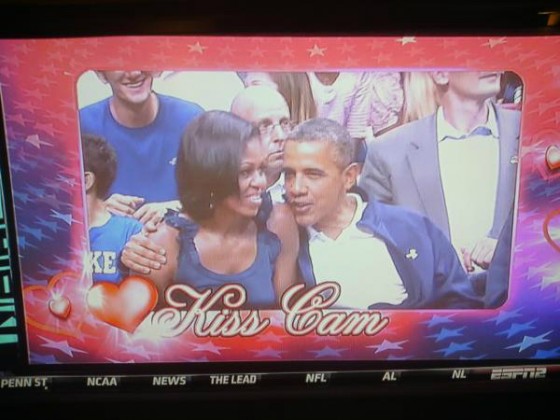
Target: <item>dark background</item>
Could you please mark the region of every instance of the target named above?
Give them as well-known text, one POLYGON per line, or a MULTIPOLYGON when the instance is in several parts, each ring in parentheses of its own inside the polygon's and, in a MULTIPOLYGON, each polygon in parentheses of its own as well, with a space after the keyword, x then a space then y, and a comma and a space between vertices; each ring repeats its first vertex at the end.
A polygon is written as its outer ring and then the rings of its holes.
MULTIPOLYGON (((341 1, 269 0, 239 2, 220 0, 0 0, 0 38, 97 36, 104 35, 189 35, 196 34, 341 36, 348 35, 533 35, 560 34, 560 1, 540 0, 435 1, 371 1, 345 0, 341 1)), ((0 417, 4 419, 34 416, 45 418, 97 418, 216 418, 346 418, 350 417, 395 418, 431 418, 460 419, 523 417, 538 419, 549 407, 555 412, 558 383, 529 381, 513 383, 465 383, 459 386, 428 384, 413 387, 400 385, 383 390, 321 390, 317 392, 295 392, 284 394, 258 393, 195 395, 119 395, 95 398, 91 396, 60 398, 56 401, 0 400, 0 417), (8 408, 18 409, 18 414, 7 416, 8 408)))

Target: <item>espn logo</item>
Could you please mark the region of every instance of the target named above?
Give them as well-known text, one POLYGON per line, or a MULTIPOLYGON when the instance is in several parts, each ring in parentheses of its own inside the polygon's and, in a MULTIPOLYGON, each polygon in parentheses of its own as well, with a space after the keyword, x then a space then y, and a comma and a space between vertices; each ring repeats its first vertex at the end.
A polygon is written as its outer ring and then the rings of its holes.
POLYGON ((542 379, 546 377, 547 369, 546 367, 526 367, 524 368, 500 368, 492 369, 491 376, 490 380, 503 380, 528 379, 542 379))

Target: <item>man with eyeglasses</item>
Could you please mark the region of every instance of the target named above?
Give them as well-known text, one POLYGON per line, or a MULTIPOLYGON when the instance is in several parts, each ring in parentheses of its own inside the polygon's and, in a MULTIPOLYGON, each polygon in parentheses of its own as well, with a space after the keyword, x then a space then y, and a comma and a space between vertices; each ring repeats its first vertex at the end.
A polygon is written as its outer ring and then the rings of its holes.
POLYGON ((283 96, 277 91, 267 86, 250 86, 239 93, 234 99, 231 106, 231 112, 257 126, 263 139, 267 142, 269 149, 267 176, 268 191, 273 202, 278 203, 284 202, 284 180, 282 174, 282 170, 285 140, 293 125, 290 119, 289 108, 283 96))

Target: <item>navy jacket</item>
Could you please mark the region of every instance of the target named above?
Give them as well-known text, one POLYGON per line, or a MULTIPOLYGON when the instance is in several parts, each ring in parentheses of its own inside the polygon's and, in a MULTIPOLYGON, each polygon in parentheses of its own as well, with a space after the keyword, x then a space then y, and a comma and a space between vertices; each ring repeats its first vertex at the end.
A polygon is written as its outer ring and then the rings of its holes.
MULTIPOLYGON (((370 201, 357 225, 359 229, 371 233, 384 241, 409 296, 399 305, 384 303, 372 304, 368 309, 411 309, 428 308, 432 309, 481 308, 483 304, 481 300, 476 294, 464 270, 461 265, 454 249, 442 231, 425 217, 399 206, 390 205, 375 201, 370 201)), ((307 230, 300 227, 300 253, 298 257, 298 263, 301 275, 307 287, 312 287, 316 285, 309 249, 307 230)), ((364 273, 364 276, 375 276, 375 273, 364 273)))

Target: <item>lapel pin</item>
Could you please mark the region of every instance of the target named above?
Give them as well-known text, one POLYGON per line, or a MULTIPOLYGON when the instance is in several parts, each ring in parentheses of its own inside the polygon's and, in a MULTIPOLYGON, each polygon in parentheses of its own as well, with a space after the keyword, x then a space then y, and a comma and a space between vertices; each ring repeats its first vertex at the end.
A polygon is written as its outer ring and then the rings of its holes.
POLYGON ((408 254, 406 254, 406 258, 409 259, 413 260, 417 258, 418 257, 418 253, 417 253, 416 249, 413 248, 409 250, 408 254))

